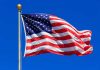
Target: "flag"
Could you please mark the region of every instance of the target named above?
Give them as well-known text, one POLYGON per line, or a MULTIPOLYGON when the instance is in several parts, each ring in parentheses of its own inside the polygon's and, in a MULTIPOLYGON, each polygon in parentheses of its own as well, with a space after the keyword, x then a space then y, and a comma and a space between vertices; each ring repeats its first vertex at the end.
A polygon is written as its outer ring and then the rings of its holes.
POLYGON ((22 18, 24 21, 24 28, 26 37, 26 41, 25 56, 32 56, 45 53, 50 53, 62 55, 70 55, 75 54, 79 56, 80 56, 84 55, 89 54, 91 53, 93 49, 91 45, 90 46, 91 35, 91 31, 89 30, 85 30, 79 31, 69 23, 66 21, 60 18, 49 14, 41 13, 37 13, 33 14, 22 14, 22 18))

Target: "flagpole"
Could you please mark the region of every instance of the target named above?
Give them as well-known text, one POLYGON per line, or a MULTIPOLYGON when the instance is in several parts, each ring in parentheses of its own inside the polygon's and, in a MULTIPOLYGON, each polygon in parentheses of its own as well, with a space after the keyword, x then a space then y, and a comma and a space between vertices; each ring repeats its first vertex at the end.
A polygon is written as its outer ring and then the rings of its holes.
POLYGON ((21 68, 21 31, 20 26, 21 20, 20 22, 21 18, 21 11, 22 7, 21 4, 19 4, 17 5, 18 13, 18 70, 21 70, 22 66, 21 68))

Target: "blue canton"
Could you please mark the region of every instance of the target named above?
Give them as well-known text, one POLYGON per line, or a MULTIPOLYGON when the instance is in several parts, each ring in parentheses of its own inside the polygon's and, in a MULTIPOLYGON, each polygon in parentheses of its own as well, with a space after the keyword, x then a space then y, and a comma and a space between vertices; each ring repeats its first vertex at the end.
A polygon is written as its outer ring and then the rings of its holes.
POLYGON ((42 32, 44 31, 45 32, 51 33, 52 31, 52 27, 50 23, 49 15, 47 14, 22 14, 22 16, 24 20, 24 23, 27 37, 29 35, 30 35, 42 32))

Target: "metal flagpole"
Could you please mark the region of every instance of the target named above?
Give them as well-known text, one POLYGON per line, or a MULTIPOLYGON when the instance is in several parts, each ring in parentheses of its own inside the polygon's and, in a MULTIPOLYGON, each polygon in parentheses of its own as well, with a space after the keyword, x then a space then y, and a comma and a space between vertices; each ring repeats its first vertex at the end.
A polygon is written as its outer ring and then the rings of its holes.
POLYGON ((21 33, 20 26, 21 20, 20 22, 21 18, 21 11, 22 7, 21 4, 19 4, 17 5, 18 13, 18 70, 21 70, 21 34, 20 36, 21 33))

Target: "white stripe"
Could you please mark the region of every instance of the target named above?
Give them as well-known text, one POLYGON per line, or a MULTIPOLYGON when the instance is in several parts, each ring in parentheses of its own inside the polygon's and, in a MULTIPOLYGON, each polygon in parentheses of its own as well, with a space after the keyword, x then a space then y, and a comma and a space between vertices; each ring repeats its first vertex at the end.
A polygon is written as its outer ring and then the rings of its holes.
POLYGON ((72 43, 74 41, 72 39, 66 40, 58 40, 56 41, 48 38, 44 38, 46 39, 43 39, 29 43, 26 43, 26 46, 30 46, 37 45, 44 42, 49 42, 55 44, 65 44, 72 43))
POLYGON ((59 22, 69 24, 70 25, 69 28, 71 26, 74 30, 78 31, 76 28, 66 21, 64 20, 50 20, 51 24, 59 22))
POLYGON ((26 39, 30 39, 36 37, 42 36, 43 35, 47 35, 51 37, 60 37, 70 35, 68 32, 58 33, 53 34, 51 33, 52 34, 45 32, 40 32, 40 33, 29 35, 31 36, 26 36, 26 39))
POLYGON ((91 33, 91 31, 89 30, 83 30, 78 32, 84 33, 82 32, 87 32, 91 33))
MULTIPOLYGON (((78 31, 76 28, 66 21, 62 20, 50 20, 51 24, 58 22, 60 22, 65 23, 70 25, 71 26, 64 25, 66 26, 61 26, 67 28, 68 28, 74 31, 75 33, 75 30, 80 33, 86 32, 87 33, 86 31, 88 31, 88 34, 91 35, 91 31, 90 30, 86 30, 78 31)), ((56 27, 57 31, 60 27, 58 25, 58 29, 56 27)))
MULTIPOLYGON (((29 35, 31 36, 26 36, 26 39, 31 39, 35 37, 39 37, 45 35, 52 37, 61 37, 69 35, 73 38, 76 36, 69 32, 58 33, 52 34, 45 32, 40 32, 40 33, 29 35)), ((83 35, 87 35, 89 33, 84 33, 86 34, 81 34, 83 35)))
POLYGON ((78 51, 81 53, 85 51, 81 49, 76 46, 75 46, 68 48, 58 48, 47 45, 44 46, 41 46, 37 48, 31 50, 27 50, 25 53, 27 54, 35 52, 42 50, 46 50, 47 49, 52 50, 58 52, 68 52, 77 50, 78 51))
MULTIPOLYGON (((63 44, 76 43, 82 47, 84 48, 86 46, 85 42, 83 45, 78 43, 73 39, 65 40, 58 40, 56 41, 48 38, 44 38, 46 39, 43 39, 36 41, 28 43, 26 43, 26 46, 31 46, 40 44, 44 42, 49 42, 53 44, 58 44, 56 45, 60 44, 63 44)), ((84 39, 83 37, 84 42, 87 41, 89 40, 84 40, 84 39)), ((86 38, 85 37, 85 39, 86 39, 86 38)))
POLYGON ((62 20, 50 20, 51 24, 58 22, 67 23, 66 21, 62 20))
POLYGON ((81 53, 84 54, 89 51, 93 51, 93 47, 90 47, 89 49, 81 53))
MULTIPOLYGON (((76 42, 76 39, 80 41, 81 40, 75 37, 73 34, 67 32, 67 33, 62 33, 61 36, 63 35, 64 36, 64 35, 70 35, 73 38, 68 40, 57 40, 57 41, 52 40, 48 38, 45 38, 45 39, 41 39, 42 40, 35 41, 31 43, 27 43, 27 46, 37 45, 38 44, 43 42, 47 42, 47 41, 53 43, 53 44, 68 44, 68 43, 73 43, 73 42, 76 42), (67 33, 68 33, 68 34, 67 33), (76 39, 75 38, 76 38, 76 39)), ((26 36, 26 39, 31 39, 35 37, 38 37, 43 35, 47 35, 51 37, 54 37, 50 34, 45 32, 39 33, 42 35, 34 34, 32 36, 26 36)), ((91 40, 91 37, 81 38, 82 41, 84 42, 89 41, 91 40)), ((58 37, 60 36, 59 34, 57 34, 58 37)), ((83 47, 85 47, 84 45, 83 47)), ((55 36, 55 33, 54 36, 55 36)))
POLYGON ((82 38, 80 39, 84 42, 92 40, 91 39, 91 37, 86 37, 88 38, 82 38))
MULTIPOLYGON (((57 30, 64 29, 64 28, 69 29, 76 33, 77 35, 81 35, 78 33, 79 31, 78 32, 74 30, 74 29, 69 26, 65 25, 60 25, 62 26, 58 26, 52 27, 53 30, 57 30)), ((90 32, 85 32, 87 33, 83 33, 83 35, 91 35, 90 32)))
MULTIPOLYGON (((60 33, 60 35, 59 34, 53 34, 53 35, 45 32, 42 32, 38 34, 33 34, 32 36, 26 36, 26 39, 31 39, 35 37, 38 37, 43 35, 47 35, 51 37, 54 37, 55 36, 55 37, 58 36, 58 37, 62 37, 62 36, 70 35, 73 38, 68 40, 57 40, 57 41, 52 40, 48 38, 47 38, 29 43, 27 43, 27 46, 33 46, 33 45, 37 45, 43 42, 50 42, 54 44, 69 44, 69 43, 73 43, 73 42, 77 43, 74 35, 69 32, 65 32, 65 33, 60 33), (55 35, 53 36, 53 35, 55 35)), ((86 42, 86 41, 90 41, 91 37, 87 37, 87 38, 81 38, 82 41, 84 42, 86 42)), ((79 40, 80 41, 80 39, 77 38, 77 40, 79 40)), ((82 47, 85 47, 85 46, 82 46, 82 47)), ((81 46, 81 44, 79 44, 81 46)), ((86 44, 84 43, 84 44, 86 44)))
MULTIPOLYGON (((62 26, 56 26, 52 28, 55 30, 59 30, 65 28, 69 28, 70 29, 78 35, 90 35, 91 36, 91 34, 92 33, 88 32, 81 34, 78 33, 70 27, 65 25, 60 25, 62 26)), ((82 38, 80 39, 84 42, 92 40, 91 39, 91 37, 86 37, 87 38, 82 38)), ((73 38, 77 37, 74 35, 70 32, 68 32, 71 37, 73 38)), ((84 31, 79 31, 81 32, 90 31, 88 30, 82 30, 84 31)))
MULTIPOLYGON (((35 37, 40 37, 38 36, 46 35, 52 37, 60 37, 70 35, 72 38, 74 42, 75 35, 71 34, 73 33, 68 32, 60 33, 52 34, 45 32, 41 32, 41 33, 30 35, 32 36, 26 36, 26 39, 31 39, 35 37)), ((91 39, 91 37, 87 37, 85 38, 81 38, 81 40, 84 42, 92 40, 91 39)), ((79 40, 80 40, 80 39, 76 38, 79 40)), ((85 34, 87 34, 86 32, 85 34)))
POLYGON ((62 19, 55 16, 50 16, 51 19, 60 19, 60 20, 62 19))

